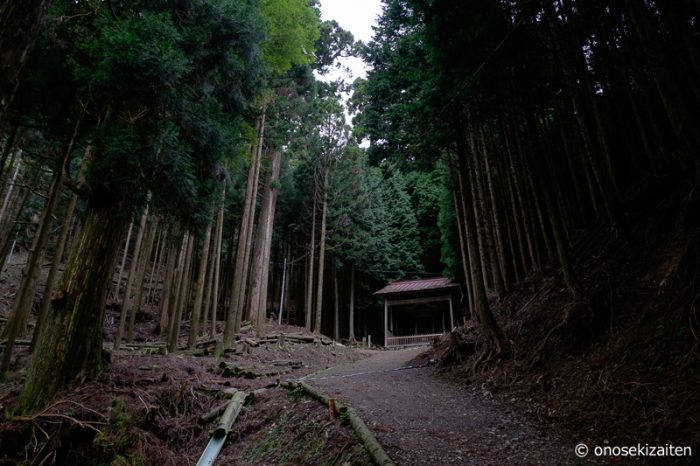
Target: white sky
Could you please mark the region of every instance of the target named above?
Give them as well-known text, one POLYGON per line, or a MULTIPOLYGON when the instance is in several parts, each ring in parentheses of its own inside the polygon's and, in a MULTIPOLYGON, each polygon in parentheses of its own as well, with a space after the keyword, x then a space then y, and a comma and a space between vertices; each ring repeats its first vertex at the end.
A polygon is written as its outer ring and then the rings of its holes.
MULTIPOLYGON (((372 28, 381 12, 381 0, 321 0, 320 4, 321 16, 322 20, 336 20, 342 28, 351 32, 354 36, 355 40, 361 40, 368 43, 372 38, 373 32, 372 28)), ((351 70, 352 76, 344 76, 346 81, 351 82, 358 77, 365 77, 365 64, 358 58, 351 59, 343 59, 342 64, 351 70)), ((330 79, 336 79, 339 75, 334 72, 328 73, 335 76, 330 79)))

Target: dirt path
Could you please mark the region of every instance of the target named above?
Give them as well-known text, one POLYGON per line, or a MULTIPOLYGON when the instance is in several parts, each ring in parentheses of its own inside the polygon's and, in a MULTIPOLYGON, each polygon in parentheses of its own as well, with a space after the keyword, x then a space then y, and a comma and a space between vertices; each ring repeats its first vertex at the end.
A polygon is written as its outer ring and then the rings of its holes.
POLYGON ((339 366, 308 377, 307 382, 355 407, 397 465, 544 465, 577 464, 573 453, 573 446, 551 434, 541 431, 522 415, 490 399, 441 381, 431 375, 433 368, 429 367, 394 371, 421 353, 425 347, 390 351, 373 351, 371 357, 348 365, 339 366))

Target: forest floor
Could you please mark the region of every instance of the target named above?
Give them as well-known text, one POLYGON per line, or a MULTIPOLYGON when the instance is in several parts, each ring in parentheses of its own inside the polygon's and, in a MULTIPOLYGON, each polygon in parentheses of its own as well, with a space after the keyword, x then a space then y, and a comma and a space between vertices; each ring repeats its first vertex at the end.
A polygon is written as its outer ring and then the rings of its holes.
MULTIPOLYGON (((371 462, 365 450, 350 428, 338 419, 329 417, 328 408, 303 394, 283 388, 280 382, 344 363, 351 363, 366 356, 360 351, 304 332, 301 328, 270 323, 267 329, 275 338, 256 340, 252 328, 240 335, 234 349, 217 356, 204 338, 200 341, 205 347, 194 352, 166 353, 160 337, 154 333, 156 312, 139 313, 133 344, 111 353, 111 363, 95 378, 58 394, 49 406, 27 416, 12 417, 11 409, 20 389, 30 358, 26 347, 19 346, 10 377, 0 385, 0 465, 31 464, 102 465, 176 465, 195 464, 206 446, 218 415, 204 421, 200 417, 225 404, 233 390, 255 391, 234 424, 216 464, 365 465, 371 462), (279 339, 279 333, 293 334, 300 339, 279 339)), ((107 309, 105 332, 105 349, 110 350, 114 322, 119 320, 114 306, 107 309)), ((9 308, 0 307, 0 315, 7 315, 9 308)), ((12 290, 5 289, 4 297, 11 296, 12 290)))

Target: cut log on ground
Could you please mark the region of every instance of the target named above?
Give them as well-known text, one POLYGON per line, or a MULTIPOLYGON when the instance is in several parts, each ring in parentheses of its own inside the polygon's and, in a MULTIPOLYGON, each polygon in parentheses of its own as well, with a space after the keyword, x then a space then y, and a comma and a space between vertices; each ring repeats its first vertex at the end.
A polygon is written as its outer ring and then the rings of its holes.
POLYGON ((198 419, 198 424, 207 424, 211 422, 218 417, 223 413, 230 402, 228 399, 227 401, 218 405, 208 412, 202 415, 198 419))
POLYGON ((216 428, 216 431, 228 433, 231 429, 231 428, 242 408, 248 396, 248 392, 237 391, 233 396, 226 406, 224 413, 221 417, 220 421, 216 428))
MULTIPOLYGON (((30 346, 31 342, 30 340, 15 340, 14 345, 15 346, 30 346)), ((4 347, 6 344, 7 343, 6 340, 2 340, 4 341, 0 341, 0 347, 4 347)))
POLYGON ((394 463, 379 443, 374 435, 352 407, 340 403, 314 387, 303 381, 292 381, 281 384, 289 389, 301 388, 308 394, 325 405, 330 407, 333 406, 336 412, 347 418, 356 435, 361 441, 376 465, 383 466, 394 466, 394 463))

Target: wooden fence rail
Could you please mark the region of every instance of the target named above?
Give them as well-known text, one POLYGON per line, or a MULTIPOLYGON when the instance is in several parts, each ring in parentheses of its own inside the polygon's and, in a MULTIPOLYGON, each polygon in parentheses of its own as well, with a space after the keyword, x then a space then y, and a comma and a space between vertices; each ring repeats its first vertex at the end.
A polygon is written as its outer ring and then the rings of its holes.
POLYGON ((414 335, 406 336, 401 336, 387 337, 386 347, 405 346, 423 345, 424 344, 429 343, 435 338, 440 337, 443 333, 437 333, 435 334, 414 335))

